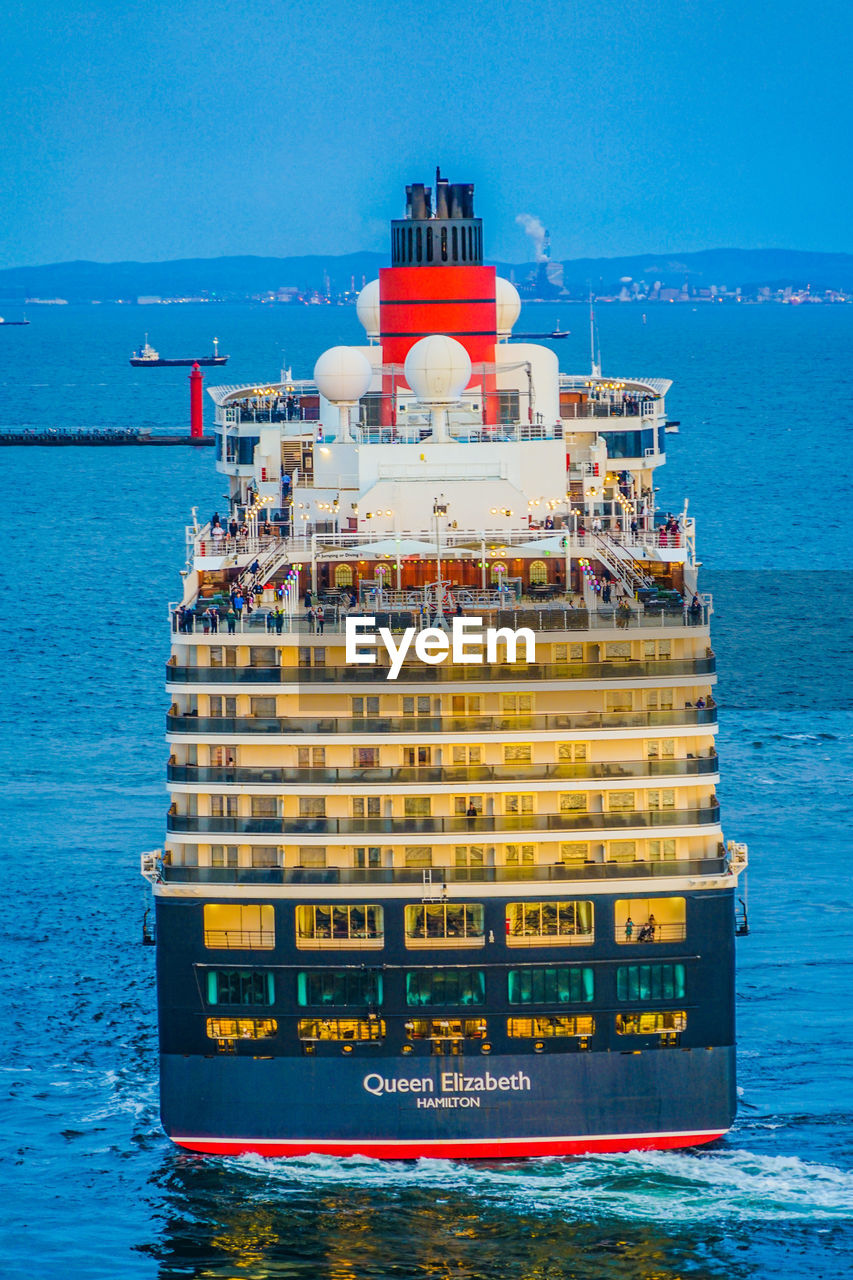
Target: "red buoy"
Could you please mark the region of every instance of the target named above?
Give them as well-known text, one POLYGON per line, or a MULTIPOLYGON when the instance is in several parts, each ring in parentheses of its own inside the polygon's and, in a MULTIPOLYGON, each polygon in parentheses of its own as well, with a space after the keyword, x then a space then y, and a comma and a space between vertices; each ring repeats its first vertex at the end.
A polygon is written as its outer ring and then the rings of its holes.
POLYGON ((190 437, 200 439, 203 435, 203 375, 200 370, 200 366, 195 363, 189 376, 190 386, 190 437))

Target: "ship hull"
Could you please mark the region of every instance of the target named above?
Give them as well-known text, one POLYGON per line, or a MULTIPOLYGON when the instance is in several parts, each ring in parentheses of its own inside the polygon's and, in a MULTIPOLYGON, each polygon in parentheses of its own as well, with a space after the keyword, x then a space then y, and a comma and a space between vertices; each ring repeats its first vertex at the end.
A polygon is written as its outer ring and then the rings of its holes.
POLYGON ((129 363, 135 367, 190 367, 194 365, 205 366, 221 366, 226 364, 229 356, 209 357, 181 359, 158 359, 154 360, 131 358, 129 363))
POLYGON ((161 1061, 162 1120, 168 1136, 183 1148, 209 1154, 259 1153, 266 1156, 359 1155, 390 1159, 441 1158, 507 1159, 690 1147, 714 1141, 730 1128, 736 1111, 734 1047, 718 1047, 670 1052, 495 1055, 407 1060, 363 1057, 356 1059, 255 1059, 164 1055, 161 1061))

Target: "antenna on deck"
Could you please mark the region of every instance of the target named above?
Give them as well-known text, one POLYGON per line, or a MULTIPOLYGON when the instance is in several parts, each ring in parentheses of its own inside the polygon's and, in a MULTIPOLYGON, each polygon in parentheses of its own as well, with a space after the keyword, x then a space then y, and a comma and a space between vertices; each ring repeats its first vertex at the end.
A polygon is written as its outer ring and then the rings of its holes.
POLYGON ((594 378, 601 378, 601 365, 600 346, 597 342, 597 337, 595 325, 594 309, 592 288, 590 287, 589 299, 590 315, 590 344, 591 376, 594 378))

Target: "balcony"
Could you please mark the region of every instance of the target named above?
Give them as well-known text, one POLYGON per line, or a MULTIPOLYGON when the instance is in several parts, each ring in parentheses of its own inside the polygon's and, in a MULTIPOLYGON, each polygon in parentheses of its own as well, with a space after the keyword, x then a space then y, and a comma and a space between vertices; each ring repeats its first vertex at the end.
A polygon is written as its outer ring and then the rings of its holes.
POLYGON ((197 738, 204 735, 223 736, 268 736, 309 734, 331 737, 347 734, 360 738, 377 734, 471 734, 475 735, 538 732, 704 725, 716 723, 717 715, 716 706, 703 708, 689 707, 670 710, 537 715, 497 716, 399 717, 395 716, 350 718, 331 716, 322 718, 266 717, 202 717, 192 714, 168 713, 166 719, 166 733, 190 734, 197 738))
MULTIPOLYGON (((475 681, 508 681, 513 683, 572 680, 633 680, 657 677, 700 676, 714 673, 717 667, 714 656, 695 659, 672 659, 641 661, 617 661, 538 664, 533 663, 468 665, 403 665, 394 684, 460 683, 475 681)), ((388 667, 384 665, 307 667, 175 666, 166 664, 167 684, 309 684, 332 685, 383 682, 388 679, 388 667)))
MULTIPOLYGON (((706 859, 674 861, 565 864, 528 867, 434 867, 428 889, 434 896, 440 884, 448 887, 458 883, 475 884, 562 883, 584 881, 649 879, 688 876, 720 876, 728 871, 728 860, 724 856, 706 859)), ((349 868, 215 867, 169 866, 162 867, 162 882, 171 884, 292 885, 320 886, 325 885, 413 885, 413 897, 422 898, 425 887, 423 869, 399 868, 353 869, 349 868)))
MULTIPOLYGON (((476 616, 487 627, 530 628, 537 632, 563 632, 596 631, 619 632, 653 629, 694 628, 708 625, 706 608, 696 618, 680 604, 625 612, 603 605, 591 611, 586 608, 571 608, 562 598, 539 607, 524 599, 518 609, 470 608, 464 616, 476 616)), ((217 635, 247 634, 257 638, 267 635, 272 643, 281 635, 313 635, 307 615, 283 617, 282 632, 277 632, 272 609, 260 607, 234 621, 234 632, 229 631, 224 617, 220 617, 217 635)), ((392 609, 372 606, 369 614, 376 619, 376 626, 400 630, 410 626, 420 629, 423 624, 420 612, 411 607, 392 609)), ((182 629, 177 610, 171 611, 171 629, 176 634, 209 634, 209 621, 203 616, 211 602, 202 600, 196 602, 197 616, 191 607, 182 629)), ((325 635, 345 635, 345 621, 334 605, 330 604, 326 608, 325 635)))
POLYGON ((389 818, 289 817, 264 818, 251 817, 200 816, 177 814, 167 814, 167 831, 174 833, 209 833, 217 836, 239 834, 264 834, 290 836, 316 835, 365 839, 418 835, 451 834, 467 838, 487 838, 498 833, 556 833, 586 831, 622 831, 626 829, 653 828, 715 824, 719 822, 719 805, 687 809, 637 810, 600 813, 581 812, 538 814, 427 817, 419 818, 393 817, 389 818))
POLYGON ((195 784, 236 785, 291 784, 298 787, 308 784, 321 785, 350 784, 361 785, 457 783, 595 779, 620 779, 634 777, 666 777, 716 774, 719 768, 718 756, 700 758, 603 762, 563 763, 543 765, 524 764, 399 767, 341 768, 284 768, 182 765, 170 764, 166 772, 170 782, 195 784))

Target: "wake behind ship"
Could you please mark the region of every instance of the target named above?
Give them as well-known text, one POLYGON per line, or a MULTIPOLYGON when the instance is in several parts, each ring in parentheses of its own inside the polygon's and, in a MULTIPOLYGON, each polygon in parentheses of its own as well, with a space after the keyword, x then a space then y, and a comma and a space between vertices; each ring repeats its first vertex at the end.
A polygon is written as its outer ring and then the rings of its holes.
POLYGON ((722 1136, 735 1117, 734 951, 736 882, 746 866, 745 846, 725 842, 720 824, 710 597, 698 589, 694 520, 657 509, 656 470, 665 462, 665 379, 561 374, 551 349, 510 339, 520 308, 517 291, 482 262, 482 230, 470 186, 436 177, 436 187, 409 186, 405 216, 391 224, 391 262, 358 298, 367 343, 320 354, 312 379, 214 388, 218 470, 230 480, 229 510, 190 530, 182 599, 171 608, 172 650, 167 669, 170 808, 164 854, 142 858, 155 895, 163 1127, 176 1143, 198 1152, 478 1157, 534 1156, 694 1145, 722 1136))

